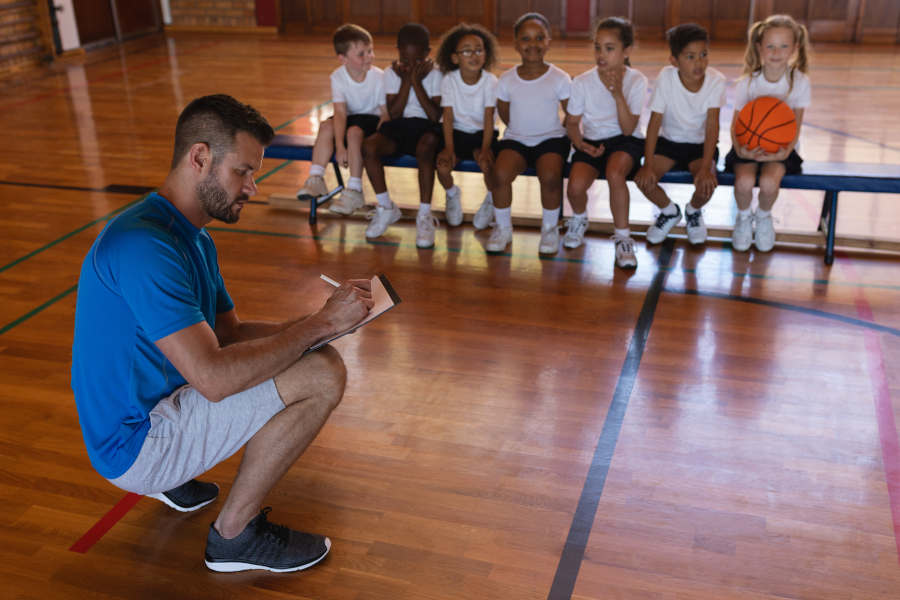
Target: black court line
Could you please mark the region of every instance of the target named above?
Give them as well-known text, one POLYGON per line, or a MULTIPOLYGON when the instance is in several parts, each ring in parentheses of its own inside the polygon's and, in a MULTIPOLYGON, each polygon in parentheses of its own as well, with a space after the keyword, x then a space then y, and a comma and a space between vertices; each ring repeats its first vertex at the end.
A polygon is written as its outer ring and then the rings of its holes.
POLYGON ((100 188, 77 186, 60 185, 43 183, 0 180, 0 185, 5 185, 23 187, 31 187, 47 189, 55 189, 73 191, 79 191, 105 193, 135 195, 143 195, 155 189, 154 187, 113 184, 100 188))
POLYGON ((698 296, 736 301, 786 310, 827 319, 900 337, 900 329, 894 328, 865 320, 811 308, 775 301, 718 292, 703 291, 685 288, 675 289, 664 287, 663 292, 698 296))
POLYGON ((658 260, 658 269, 648 289, 615 390, 569 531, 548 596, 548 600, 570 600, 573 592, 610 466, 650 330, 659 298, 664 288, 675 241, 669 237, 663 245, 658 260))

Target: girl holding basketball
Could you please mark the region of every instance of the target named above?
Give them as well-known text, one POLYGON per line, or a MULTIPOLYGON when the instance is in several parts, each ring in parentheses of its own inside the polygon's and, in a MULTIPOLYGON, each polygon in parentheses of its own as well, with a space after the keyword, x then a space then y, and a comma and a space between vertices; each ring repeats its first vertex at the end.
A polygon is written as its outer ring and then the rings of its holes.
POLYGON ((726 157, 725 171, 735 173, 734 191, 738 210, 732 237, 732 245, 735 250, 747 251, 753 242, 758 251, 767 252, 773 248, 775 237, 771 210, 777 198, 782 177, 787 173, 800 173, 802 160, 795 150, 799 136, 804 110, 811 102, 811 86, 807 76, 809 49, 807 29, 788 15, 773 15, 755 24, 749 29, 743 76, 736 84, 735 110, 731 130, 733 147, 726 157), (745 104, 762 96, 770 96, 782 100, 794 111, 797 125, 797 135, 777 152, 769 153, 758 147, 751 149, 741 146, 737 141, 735 132, 738 114, 745 104), (758 211, 751 213, 752 192, 758 172, 759 176, 758 211))

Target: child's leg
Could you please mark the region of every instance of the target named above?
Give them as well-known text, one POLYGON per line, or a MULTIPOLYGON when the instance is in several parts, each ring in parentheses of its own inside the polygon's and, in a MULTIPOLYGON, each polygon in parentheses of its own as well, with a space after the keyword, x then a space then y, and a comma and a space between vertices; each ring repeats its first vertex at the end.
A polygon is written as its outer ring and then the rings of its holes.
POLYGON ((331 158, 334 150, 334 138, 333 117, 330 117, 321 123, 314 143, 312 155, 312 164, 324 168, 331 158))
POLYGON ((587 191, 600 174, 594 167, 587 163, 578 161, 573 163, 570 171, 567 189, 567 196, 573 211, 577 216, 585 213, 587 209, 587 191))
POLYGON ((397 146, 396 142, 380 133, 381 132, 377 132, 365 139, 362 145, 362 153, 365 169, 371 183, 376 194, 382 194, 387 192, 384 168, 381 160, 383 156, 387 156, 396 152, 397 146))
POLYGON ((734 193, 738 210, 743 211, 749 210, 752 202, 752 192, 755 185, 757 169, 757 165, 754 161, 747 163, 735 163, 734 168, 734 173, 735 177, 734 184, 734 193))
POLYGON ((625 152, 614 152, 608 160, 605 174, 609 187, 611 211, 613 215, 614 227, 618 230, 627 230, 629 226, 629 205, 630 197, 626 179, 628 174, 633 168, 634 162, 631 156, 625 152))
POLYGON ((762 164, 760 169, 758 202, 760 210, 767 211, 771 210, 778 196, 781 181, 785 173, 785 165, 781 162, 768 162, 762 164))
MULTIPOLYGON (((489 193, 490 193, 493 182, 492 178, 492 174, 491 169, 487 171, 483 172, 484 184, 489 193)), ((481 148, 477 148, 473 150, 473 158, 477 163, 481 164, 482 152, 481 148)))
MULTIPOLYGON (((695 188, 693 195, 689 204, 693 209, 701 209, 711 198, 714 187, 709 193, 695 188)), ((696 178, 697 175, 702 164, 702 159, 698 159, 688 163, 688 168, 691 174, 696 178)), ((711 168, 713 176, 716 177, 715 166, 714 163, 711 168)))
MULTIPOLYGON (((672 201, 661 186, 656 182, 652 186, 642 185, 638 186, 642 193, 654 204, 661 209, 666 208, 672 201)), ((675 161, 667 156, 657 154, 653 156, 652 167, 655 174, 658 180, 674 166, 675 161)))
POLYGON ((493 183, 490 188, 493 193, 495 209, 510 209, 512 198, 512 183, 520 173, 526 169, 527 165, 526 158, 514 150, 504 149, 499 154, 495 162, 492 175, 493 183))
POLYGON ((541 193, 541 202, 544 209, 547 210, 553 209, 558 211, 562 200, 562 188, 564 160, 562 156, 554 152, 548 152, 538 157, 535 166, 540 185, 541 193))
POLYGON ((363 165, 362 146, 365 136, 363 129, 355 125, 348 128, 346 138, 348 157, 348 164, 351 178, 361 178, 363 173, 363 165))
POLYGON ((439 142, 439 138, 437 134, 429 131, 422 135, 417 144, 415 154, 418 165, 418 178, 420 198, 420 204, 431 204, 435 174, 435 165, 436 153, 439 142))

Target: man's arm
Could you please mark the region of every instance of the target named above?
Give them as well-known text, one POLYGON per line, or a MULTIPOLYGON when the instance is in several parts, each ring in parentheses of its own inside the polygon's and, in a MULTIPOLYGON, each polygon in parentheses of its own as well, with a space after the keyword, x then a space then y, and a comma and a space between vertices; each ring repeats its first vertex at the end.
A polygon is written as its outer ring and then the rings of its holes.
POLYGON ((216 317, 225 317, 220 327, 218 320, 216 330, 222 330, 222 341, 206 322, 202 321, 157 340, 156 344, 187 382, 209 400, 216 402, 228 396, 260 383, 282 372, 318 341, 349 328, 364 318, 372 304, 369 280, 352 280, 339 287, 319 311, 305 318, 286 324, 249 323, 246 331, 232 310, 216 317), (254 333, 273 332, 263 337, 251 338, 254 333))

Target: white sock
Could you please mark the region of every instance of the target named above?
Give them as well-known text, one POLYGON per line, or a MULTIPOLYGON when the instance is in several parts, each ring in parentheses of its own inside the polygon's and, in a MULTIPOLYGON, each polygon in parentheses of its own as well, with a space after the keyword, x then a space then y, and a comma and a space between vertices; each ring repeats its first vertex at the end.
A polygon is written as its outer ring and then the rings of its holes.
POLYGON ((674 202, 670 201, 666 207, 661 210, 662 213, 666 215, 675 215, 678 209, 674 202))
POLYGON ((347 189, 358 191, 362 192, 362 184, 361 177, 350 177, 347 185, 347 189))
POLYGON ((455 184, 445 191, 447 196, 459 196, 460 194, 460 188, 456 185, 455 184))
POLYGON ((325 171, 325 167, 320 165, 312 164, 309 169, 309 176, 317 176, 315 175, 322 176, 325 171))
POLYGON ((750 217, 751 213, 751 208, 741 210, 740 208, 737 212, 738 217, 742 218, 746 218, 750 217))
POLYGON ((757 218, 764 218, 768 217, 771 213, 771 211, 767 210, 758 209, 756 214, 757 218))
POLYGON ((630 228, 618 229, 620 228, 614 228, 614 235, 615 237, 626 238, 630 237, 630 228))
POLYGON ((556 226, 559 220, 559 208, 549 209, 544 208, 542 212, 542 229, 549 229, 556 226))
POLYGON ((688 214, 693 214, 699 212, 703 209, 697 208, 695 208, 689 203, 685 205, 685 213, 688 214))
POLYGON ((495 219, 498 225, 502 228, 508 230, 512 228, 511 217, 511 206, 504 209, 498 208, 495 207, 494 212, 495 219))
POLYGON ((383 192, 385 193, 376 194, 376 198, 378 205, 387 208, 392 208, 393 204, 390 198, 389 192, 383 192))
POLYGON ((585 211, 581 213, 573 213, 573 218, 581 220, 587 220, 587 212, 585 211))
POLYGON ((431 214, 431 204, 420 203, 418 210, 418 216, 426 215, 427 216, 431 214))

